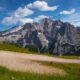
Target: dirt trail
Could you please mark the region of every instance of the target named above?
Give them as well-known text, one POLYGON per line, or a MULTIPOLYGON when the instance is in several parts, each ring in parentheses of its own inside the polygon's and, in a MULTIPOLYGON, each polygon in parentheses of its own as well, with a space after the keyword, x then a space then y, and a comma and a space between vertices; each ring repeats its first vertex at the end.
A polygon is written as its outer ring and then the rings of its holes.
POLYGON ((38 61, 43 61, 52 62, 67 63, 75 63, 80 64, 80 60, 78 59, 72 60, 74 59, 63 59, 52 57, 40 55, 32 54, 25 54, 14 52, 4 51, 0 51, 0 66, 3 66, 9 68, 11 70, 21 71, 28 72, 32 72, 42 74, 49 74, 54 75, 52 74, 57 75, 61 75, 62 76, 66 74, 67 73, 63 70, 56 68, 48 66, 43 65, 37 62, 35 62, 35 60, 38 61))

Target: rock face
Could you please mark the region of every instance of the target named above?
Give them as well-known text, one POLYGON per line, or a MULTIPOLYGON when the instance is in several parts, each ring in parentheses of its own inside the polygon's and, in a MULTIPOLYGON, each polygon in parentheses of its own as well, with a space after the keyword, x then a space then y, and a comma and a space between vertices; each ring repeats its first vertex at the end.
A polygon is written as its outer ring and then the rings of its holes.
POLYGON ((41 52, 47 52, 57 55, 80 55, 80 29, 79 27, 75 27, 72 25, 68 23, 63 23, 63 22, 59 20, 55 21, 54 21, 50 19, 46 18, 44 19, 39 23, 26 23, 25 25, 17 27, 15 27, 7 31, 5 31, 0 33, 0 39, 1 43, 2 41, 11 43, 15 43, 23 47, 27 47, 32 46, 34 47, 36 51, 41 52))

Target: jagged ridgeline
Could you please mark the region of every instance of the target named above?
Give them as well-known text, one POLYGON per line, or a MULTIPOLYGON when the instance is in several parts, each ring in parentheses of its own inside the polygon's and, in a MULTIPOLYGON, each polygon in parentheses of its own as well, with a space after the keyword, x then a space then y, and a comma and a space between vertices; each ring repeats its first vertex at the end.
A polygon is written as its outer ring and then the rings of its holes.
POLYGON ((55 21, 54 21, 50 19, 46 18, 44 19, 39 23, 33 22, 35 23, 27 23, 22 26, 15 27, 6 31, 0 32, 0 42, 6 42, 16 44, 22 47, 26 47, 27 49, 27 47, 35 49, 37 51, 43 53, 41 52, 46 52, 57 55, 80 55, 80 27, 75 27, 69 23, 63 23, 63 22, 59 20, 55 21))

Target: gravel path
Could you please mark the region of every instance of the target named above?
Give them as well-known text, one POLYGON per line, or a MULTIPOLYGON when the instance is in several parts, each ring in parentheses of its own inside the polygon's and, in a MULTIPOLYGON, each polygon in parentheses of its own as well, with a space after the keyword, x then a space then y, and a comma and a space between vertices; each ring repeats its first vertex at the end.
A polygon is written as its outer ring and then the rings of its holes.
POLYGON ((0 51, 0 66, 3 66, 9 68, 10 70, 21 71, 26 72, 30 72, 42 74, 49 74, 54 75, 52 74, 57 75, 61 75, 62 76, 66 74, 66 72, 64 70, 52 67, 43 65, 40 63, 34 61, 44 61, 51 62, 66 63, 73 63, 80 64, 80 59, 64 59, 52 57, 42 55, 30 54, 26 54, 14 52, 4 51, 0 51))

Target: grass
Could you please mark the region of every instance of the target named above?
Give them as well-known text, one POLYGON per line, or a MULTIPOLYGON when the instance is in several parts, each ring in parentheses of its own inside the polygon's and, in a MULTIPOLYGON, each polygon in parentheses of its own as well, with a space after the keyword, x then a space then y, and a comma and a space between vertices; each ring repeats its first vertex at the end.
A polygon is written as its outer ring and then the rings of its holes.
POLYGON ((37 74, 25 72, 23 72, 11 71, 6 68, 2 67, 0 67, 0 80, 60 80, 61 77, 60 76, 56 76, 44 75, 37 74))
POLYGON ((36 52, 31 50, 32 49, 24 48, 23 48, 19 46, 12 44, 4 43, 0 43, 0 50, 9 51, 17 52, 30 54, 35 54, 44 55, 51 56, 59 58, 74 59, 80 59, 80 56, 56 56, 52 54, 46 53, 44 53, 40 54, 36 52))
MULTIPOLYGON (((80 64, 66 64, 60 63, 46 62, 36 61, 44 65, 46 65, 58 68, 62 69, 68 73, 68 75, 62 77, 57 75, 58 76, 44 75, 37 74, 26 72, 22 72, 12 71, 6 68, 2 67, 0 67, 0 80, 80 80, 80 64)), ((22 48, 18 46, 5 43, 0 43, 0 50, 11 51, 17 52, 28 53, 33 53, 38 54, 36 52, 32 52, 25 48, 22 48)), ((58 58, 64 58, 77 59, 78 58, 79 60, 80 57, 78 56, 61 56, 58 58)), ((48 55, 51 56, 53 55, 48 55)), ((45 55, 47 55, 46 53, 45 55)))
POLYGON ((55 75, 57 76, 51 75, 44 75, 31 73, 27 72, 23 72, 11 71, 9 69, 2 67, 0 67, 0 80, 80 80, 80 64, 68 64, 58 63, 46 62, 36 61, 44 65, 46 65, 58 68, 65 70, 68 74, 69 75, 63 76, 55 75))
MULTIPOLYGON (((44 65, 51 66, 57 68, 62 69, 68 73, 68 75, 59 79, 60 80, 80 80, 80 64, 69 64, 65 63, 67 64, 63 63, 57 63, 53 62, 55 63, 51 62, 39 61, 35 61, 44 65)), ((56 79, 55 78, 55 80, 56 80, 56 79)))
POLYGON ((58 58, 62 58, 69 59, 80 59, 80 56, 58 56, 58 58))
POLYGON ((28 50, 30 49, 23 48, 19 46, 12 44, 4 43, 0 43, 0 50, 9 51, 17 52, 26 53, 36 53, 33 51, 28 50))
POLYGON ((41 54, 36 51, 30 50, 32 49, 24 48, 23 48, 19 46, 13 44, 5 43, 0 43, 0 50, 9 51, 17 52, 29 54, 34 54, 43 55, 54 56, 48 53, 43 53, 41 54))

